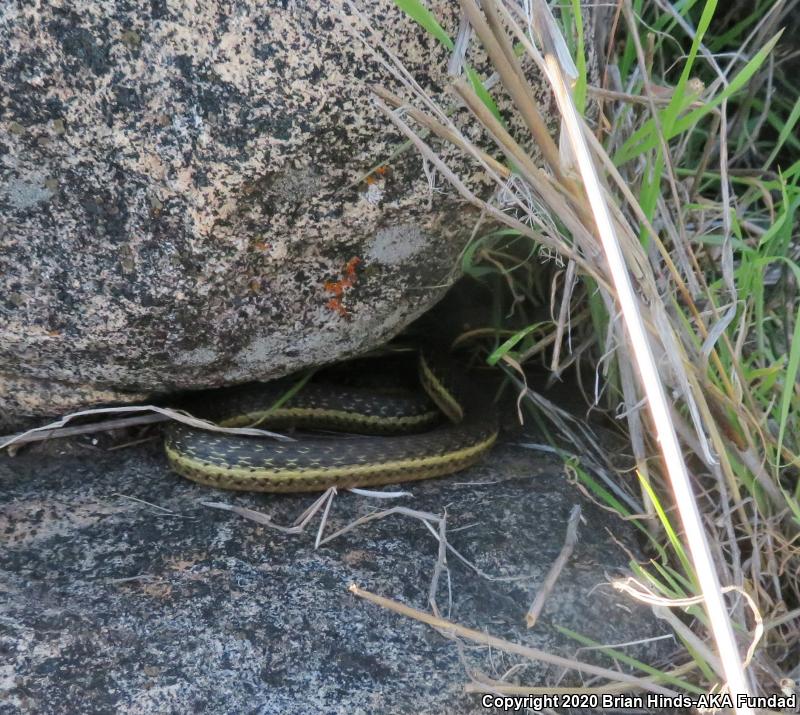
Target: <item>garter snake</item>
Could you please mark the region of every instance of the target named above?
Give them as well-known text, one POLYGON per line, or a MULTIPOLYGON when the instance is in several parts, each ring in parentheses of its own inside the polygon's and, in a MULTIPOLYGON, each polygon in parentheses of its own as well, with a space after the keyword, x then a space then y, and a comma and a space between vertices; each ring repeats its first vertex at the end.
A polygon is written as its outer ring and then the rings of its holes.
POLYGON ((370 434, 356 439, 315 437, 286 442, 200 430, 177 422, 168 427, 164 446, 171 467, 178 473, 194 481, 217 488, 246 491, 277 492, 321 491, 330 487, 374 486, 437 477, 455 472, 476 462, 492 446, 498 433, 493 407, 474 390, 457 383, 458 372, 445 362, 421 351, 418 355, 418 375, 427 397, 380 395, 352 389, 332 392, 310 385, 278 408, 269 409, 276 396, 239 390, 230 404, 216 404, 208 416, 223 426, 253 425, 281 428, 291 425, 370 434))

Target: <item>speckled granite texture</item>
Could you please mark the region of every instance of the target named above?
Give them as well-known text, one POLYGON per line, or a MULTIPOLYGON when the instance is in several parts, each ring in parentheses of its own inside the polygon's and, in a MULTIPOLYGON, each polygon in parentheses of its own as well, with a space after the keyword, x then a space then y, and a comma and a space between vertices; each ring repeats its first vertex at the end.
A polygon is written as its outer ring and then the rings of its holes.
MULTIPOLYGON (((109 399, 136 400, 145 393, 214 386, 277 376, 309 365, 329 362, 379 344, 435 302, 448 284, 475 217, 448 188, 432 197, 419 157, 409 150, 380 170, 401 141, 370 103, 370 84, 397 85, 349 29, 370 23, 416 78, 434 94, 442 93, 447 56, 442 47, 398 10, 392 1, 196 0, 11 0, 0 3, 0 316, 0 425, 109 399)), ((456 33, 456 1, 434 0, 428 5, 452 36, 456 33)))
MULTIPOLYGON (((462 694, 467 667, 498 678, 521 660, 466 643, 462 649, 429 628, 355 598, 346 589, 350 582, 425 610, 438 543, 419 522, 398 515, 366 525, 314 551, 314 526, 300 536, 286 536, 228 513, 202 507, 200 501, 213 499, 264 510, 280 523, 290 523, 313 499, 214 492, 170 474, 156 446, 107 452, 86 441, 58 459, 29 453, 0 461, 0 713, 250 713, 300 715, 308 713, 461 715, 482 712, 478 697, 462 694)), ((549 651, 609 665, 608 661, 559 635, 555 625, 563 625, 604 643, 623 643, 662 634, 649 612, 622 600, 605 584, 628 560, 610 535, 636 550, 626 525, 590 504, 566 484, 560 465, 506 442, 486 462, 454 477, 411 485, 413 496, 392 503, 448 515, 449 542, 482 570, 494 576, 524 575, 521 581, 488 581, 451 556, 437 595, 439 606, 457 622, 549 651), (568 513, 575 502, 582 502, 585 519, 579 544, 536 628, 528 632, 522 623, 532 597, 561 547, 568 513)), ((377 501, 343 493, 331 508, 329 532, 374 509, 377 501)), ((529 684, 568 684, 557 670, 527 662, 509 680, 529 684)), ((653 663, 664 640, 623 648, 631 655, 653 663)))

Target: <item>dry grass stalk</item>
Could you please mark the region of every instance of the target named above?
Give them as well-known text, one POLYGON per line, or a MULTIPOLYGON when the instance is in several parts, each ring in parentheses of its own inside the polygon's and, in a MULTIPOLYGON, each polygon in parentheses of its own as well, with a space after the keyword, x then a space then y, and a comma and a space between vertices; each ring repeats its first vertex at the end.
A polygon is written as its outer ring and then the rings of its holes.
MULTIPOLYGON (((535 103, 531 97, 531 90, 520 68, 513 50, 505 34, 500 28, 497 13, 489 10, 487 15, 493 27, 489 26, 474 0, 459 0, 462 8, 485 48, 502 82, 514 101, 528 129, 540 148, 547 163, 559 180, 564 180, 558 149, 535 103)), ((486 11, 487 5, 482 7, 486 11)))
POLYGON ((429 614, 420 610, 370 592, 352 583, 349 588, 350 592, 359 597, 399 614, 424 623, 449 636, 465 638, 474 642, 529 659, 543 662, 559 667, 608 679, 614 682, 629 683, 646 691, 676 696, 676 692, 645 679, 586 663, 554 655, 538 649, 516 644, 429 614))
POLYGON ((86 431, 79 431, 85 426, 65 428, 68 423, 74 419, 88 416, 150 412, 160 416, 163 420, 149 416, 134 418, 125 426, 168 420, 173 420, 206 430, 223 433, 272 438, 281 441, 294 441, 291 437, 265 430, 250 428, 226 428, 204 419, 197 418, 181 410, 166 408, 154 405, 129 405, 127 406, 96 408, 88 409, 69 414, 49 424, 19 433, 0 438, 0 450, 24 443, 62 436, 69 436, 118 428, 120 421, 102 422, 86 426, 86 431))
POLYGON ((100 422, 69 427, 45 429, 41 431, 18 433, 0 436, 0 446, 12 449, 30 443, 97 433, 119 429, 128 429, 132 427, 148 425, 168 421, 169 417, 162 415, 154 414, 111 420, 104 420, 100 422))
MULTIPOLYGON (((749 694, 749 685, 745 676, 714 562, 671 415, 664 387, 642 316, 644 311, 634 291, 624 255, 617 237, 596 171, 581 129, 581 124, 556 58, 555 43, 545 30, 545 23, 539 22, 540 40, 543 44, 548 73, 587 192, 613 278, 614 285, 651 413, 695 568, 695 575, 700 585, 729 688, 735 696, 749 694)), ((675 343, 671 324, 667 322, 662 333, 675 343)), ((752 713, 752 708, 736 706, 736 712, 745 715, 752 713)), ((658 299, 653 305, 659 319, 661 303, 658 299)), ((547 8, 540 8, 542 14, 547 8)))
MULTIPOLYGON (((510 695, 538 695, 551 694, 556 695, 578 693, 592 694, 613 693, 623 693, 641 690, 638 685, 631 683, 612 683, 600 686, 566 687, 537 687, 513 685, 504 682, 486 678, 465 684, 464 691, 468 693, 485 693, 489 687, 492 692, 510 695)), ((643 682, 658 683, 671 678, 680 678, 691 672, 697 668, 697 664, 692 661, 659 676, 653 676, 641 679, 643 682)))
POLYGON ((543 609, 545 604, 555 585, 561 572, 571 557, 578 538, 578 527, 581 516, 581 509, 579 505, 573 507, 568 522, 564 545, 555 561, 552 565, 526 615, 526 626, 530 629, 535 625, 543 609))
MULTIPOLYGON (((419 124, 443 139, 464 151, 469 151, 469 146, 458 133, 452 131, 434 118, 430 117, 414 107, 405 103, 399 96, 382 87, 373 87, 372 91, 384 101, 393 106, 402 109, 410 117, 419 124)), ((511 175, 511 171, 504 165, 485 152, 479 150, 481 159, 499 175, 508 179, 511 175)))

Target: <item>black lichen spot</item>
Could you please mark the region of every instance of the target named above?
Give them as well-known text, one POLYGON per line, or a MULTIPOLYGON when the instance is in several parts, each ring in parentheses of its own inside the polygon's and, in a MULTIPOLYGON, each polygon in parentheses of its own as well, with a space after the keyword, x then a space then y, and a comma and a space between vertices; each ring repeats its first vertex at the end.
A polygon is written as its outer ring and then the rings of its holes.
POLYGON ((151 19, 156 20, 164 18, 168 13, 167 3, 166 0, 150 0, 150 15, 151 19))
POLYGON ((55 22, 50 25, 49 30, 60 42, 64 54, 75 59, 79 63, 87 67, 97 76, 105 75, 110 69, 108 53, 108 49, 98 43, 93 35, 89 30, 73 26, 66 26, 55 22))
MULTIPOLYGON (((263 63, 272 62, 276 54, 280 52, 282 46, 274 44, 276 43, 268 41, 256 45, 253 52, 256 59, 263 63)), ((262 33, 271 31, 267 24, 267 29, 261 31, 262 33)))
POLYGON ((272 29, 272 25, 269 12, 265 12, 256 16, 252 21, 254 29, 256 30, 257 34, 262 35, 266 32, 270 32, 272 29))
POLYGON ((142 291, 139 296, 139 301, 142 307, 146 308, 151 307, 158 305, 159 301, 148 292, 142 291))
POLYGON ((63 101, 56 97, 48 97, 45 102, 45 106, 47 110, 49 117, 54 118, 62 118, 66 111, 66 106, 63 101))
POLYGON ((193 65, 191 56, 185 54, 175 55, 173 62, 175 66, 180 72, 183 77, 188 81, 192 81, 194 79, 193 72, 193 65))
POLYGON ((256 135, 270 136, 282 141, 287 141, 291 139, 292 135, 292 130, 294 125, 292 115, 275 113, 268 118, 256 120, 253 124, 256 131, 256 135))
POLYGON ((248 100, 229 84, 221 81, 218 77, 204 74, 199 79, 197 86, 197 101, 201 114, 205 117, 212 115, 221 115, 225 110, 226 106, 246 106, 248 100))
POLYGON ((113 89, 115 97, 115 102, 113 110, 116 113, 129 112, 140 109, 140 99, 136 89, 122 86, 117 86, 113 89))
MULTIPOLYGON (((131 189, 117 176, 116 186, 108 190, 98 191, 87 188, 86 193, 79 199, 84 215, 89 234, 105 236, 109 240, 116 243, 127 240, 127 231, 126 226, 129 213, 126 197, 126 191, 131 189)), ((71 182, 80 179, 74 172, 68 172, 65 181, 71 182)))
POLYGON ((275 56, 272 58, 273 68, 274 72, 282 77, 286 75, 287 63, 279 56, 275 56))
POLYGON ((8 89, 7 96, 8 101, 7 116, 13 117, 16 121, 26 126, 37 124, 41 124, 63 115, 65 110, 63 102, 56 97, 47 97, 47 90, 29 84, 31 77, 44 76, 45 89, 53 84, 49 78, 50 68, 39 54, 32 53, 22 53, 0 73, 0 84, 8 89))
POLYGON ((319 81, 322 76, 322 67, 318 65, 314 65, 307 75, 306 79, 315 84, 319 81))

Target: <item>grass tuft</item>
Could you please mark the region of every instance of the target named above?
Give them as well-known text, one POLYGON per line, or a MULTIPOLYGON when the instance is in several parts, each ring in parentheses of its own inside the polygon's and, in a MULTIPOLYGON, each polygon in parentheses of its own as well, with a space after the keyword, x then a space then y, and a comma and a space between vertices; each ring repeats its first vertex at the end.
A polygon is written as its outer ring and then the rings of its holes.
MULTIPOLYGON (((438 101, 409 81, 396 57, 386 54, 385 62, 396 70, 397 88, 376 88, 376 105, 462 199, 478 209, 485 224, 461 255, 463 272, 493 288, 495 320, 462 336, 521 391, 523 407, 553 428, 553 442, 575 483, 602 505, 634 523, 648 538, 653 558, 646 564, 630 563, 633 576, 685 646, 661 671, 633 663, 626 664, 691 693, 724 687, 764 694, 784 691, 795 681, 800 634, 800 527, 800 247, 796 240, 800 185, 798 61, 783 37, 783 28, 799 10, 799 0, 719 3, 714 0, 622 0, 612 13, 607 47, 592 48, 591 22, 577 0, 562 1, 555 31, 540 0, 460 0, 461 10, 490 59, 496 84, 480 81, 471 67, 453 82, 446 100, 438 101), (622 434, 630 446, 631 463, 623 470, 605 446, 552 410, 519 379, 521 369, 545 365, 555 380, 572 370, 589 406, 622 434), (567 140, 568 111, 556 136, 542 123, 537 95, 527 78, 537 73, 549 75, 556 92, 565 75, 570 81, 571 97, 562 101, 584 113, 567 140), (607 61, 600 81, 592 76, 588 53, 595 48, 607 61), (447 164, 440 153, 443 142, 461 151, 463 162, 447 164), (656 385, 647 384, 647 352, 655 362, 656 385), (670 434, 676 435, 677 454, 663 453, 670 434), (599 230, 598 211, 607 213, 608 234, 599 230), (615 273, 612 252, 619 252, 625 271, 615 273), (657 408, 659 390, 670 398, 661 415, 657 408), (469 110, 470 132, 454 108, 469 110), (488 194, 480 188, 479 175, 493 184, 488 194), (549 303, 549 320, 541 320, 541 303, 549 303), (483 140, 474 144, 474 126, 482 128, 483 140), (642 344, 636 343, 636 322, 642 326, 642 344), (585 143, 589 161, 575 154, 585 143), (691 489, 681 489, 681 478, 691 479, 691 489)), ((421 2, 395 2, 448 48, 454 44, 421 2)))

